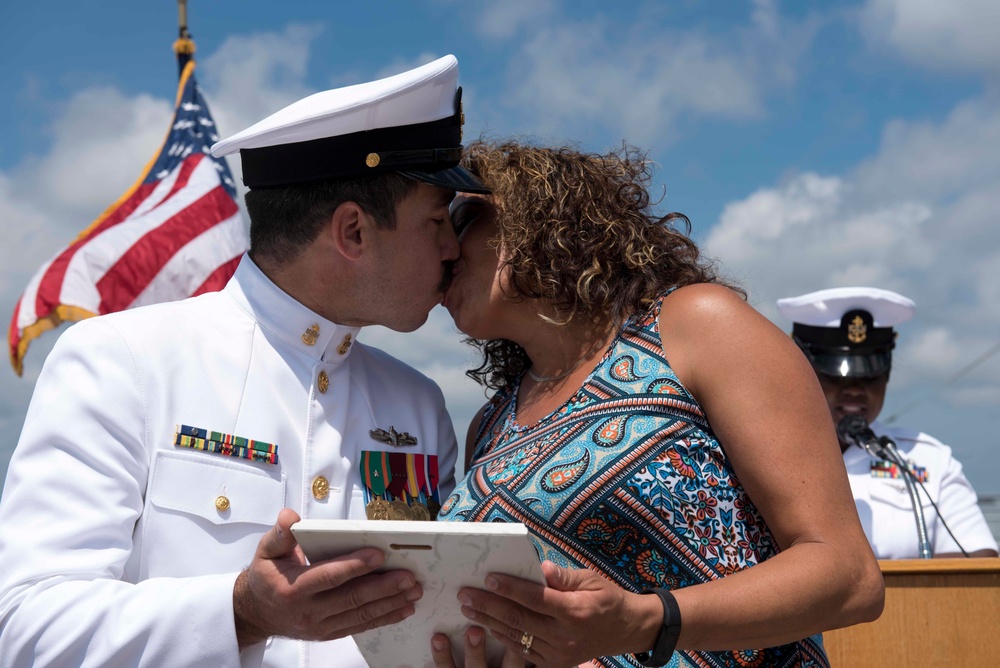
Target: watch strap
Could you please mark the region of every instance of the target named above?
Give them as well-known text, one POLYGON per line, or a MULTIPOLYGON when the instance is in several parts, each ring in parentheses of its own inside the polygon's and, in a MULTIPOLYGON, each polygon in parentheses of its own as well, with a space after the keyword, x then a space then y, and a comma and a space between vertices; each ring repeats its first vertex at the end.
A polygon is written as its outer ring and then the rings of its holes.
POLYGON ((663 620, 652 651, 635 653, 634 657, 642 666, 651 667, 659 667, 667 665, 670 661, 677 643, 681 628, 681 617, 679 607, 671 591, 667 589, 659 588, 643 590, 640 594, 656 594, 661 601, 664 611, 663 620))

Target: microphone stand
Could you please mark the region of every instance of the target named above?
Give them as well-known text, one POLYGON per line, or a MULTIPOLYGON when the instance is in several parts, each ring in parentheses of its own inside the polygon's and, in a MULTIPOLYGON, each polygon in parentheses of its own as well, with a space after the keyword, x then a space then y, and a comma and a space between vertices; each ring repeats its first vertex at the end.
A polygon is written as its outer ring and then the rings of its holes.
POLYGON ((878 439, 868 426, 867 422, 861 415, 844 415, 837 424, 837 433, 840 441, 849 445, 857 445, 865 450, 869 455, 878 460, 887 460, 898 468, 908 491, 914 511, 917 530, 919 559, 932 559, 932 553, 928 537, 925 518, 918 494, 916 477, 909 468, 891 438, 884 436, 878 439))
POLYGON ((925 518, 914 479, 915 475, 910 470, 893 441, 888 436, 883 436, 878 441, 883 458, 888 460, 899 468, 911 500, 914 510, 918 539, 919 559, 930 559, 933 555, 928 537, 925 518))

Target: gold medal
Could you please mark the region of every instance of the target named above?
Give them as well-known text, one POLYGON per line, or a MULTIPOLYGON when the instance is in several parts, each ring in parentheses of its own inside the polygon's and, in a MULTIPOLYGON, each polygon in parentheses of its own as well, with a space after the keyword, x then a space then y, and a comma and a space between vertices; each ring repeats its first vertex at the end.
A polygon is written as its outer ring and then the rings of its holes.
POLYGON ((410 510, 412 517, 415 521, 430 521, 431 519, 430 513, 427 507, 422 503, 416 502, 410 506, 410 510))
POLYGON ((369 520, 388 520, 390 517, 390 505, 388 501, 380 498, 376 498, 369 502, 366 507, 366 515, 369 520))
POLYGON ((414 519, 409 507, 405 501, 399 500, 389 503, 389 520, 410 521, 414 519))

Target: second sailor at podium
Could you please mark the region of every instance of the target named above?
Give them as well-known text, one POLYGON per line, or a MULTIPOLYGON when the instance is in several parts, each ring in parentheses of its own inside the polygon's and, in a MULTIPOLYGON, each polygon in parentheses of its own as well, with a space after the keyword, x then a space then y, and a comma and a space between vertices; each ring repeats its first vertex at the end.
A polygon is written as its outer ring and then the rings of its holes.
MULTIPOLYGON (((911 299, 887 290, 868 287, 847 287, 823 290, 777 301, 779 312, 794 323, 792 335, 815 369, 835 423, 848 414, 862 415, 877 437, 891 437, 923 487, 919 490, 932 555, 936 557, 962 557, 962 548, 971 557, 997 557, 997 544, 977 503, 976 494, 948 446, 926 433, 910 428, 883 425, 876 421, 884 403, 896 336, 895 326, 912 319, 916 307, 911 299), (945 522, 956 538, 950 537, 945 522)), ((919 557, 919 542, 912 501, 897 465, 873 457, 864 449, 840 443, 860 519, 878 559, 906 559, 919 557)))

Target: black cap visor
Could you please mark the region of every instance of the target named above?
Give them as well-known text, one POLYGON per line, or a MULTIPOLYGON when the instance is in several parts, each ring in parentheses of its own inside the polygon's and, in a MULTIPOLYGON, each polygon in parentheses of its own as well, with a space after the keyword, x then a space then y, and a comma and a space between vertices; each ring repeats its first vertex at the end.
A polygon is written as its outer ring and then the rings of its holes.
POLYGON ((837 378, 875 378, 888 372, 891 367, 891 350, 882 351, 866 354, 828 353, 813 353, 806 350, 806 354, 815 370, 819 373, 837 378))
POLYGON ((461 192, 466 192, 480 194, 490 194, 490 190, 477 178, 464 168, 460 166, 455 166, 450 168, 432 172, 420 171, 399 171, 401 175, 435 186, 461 192))

